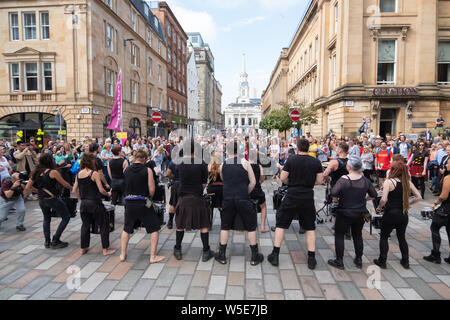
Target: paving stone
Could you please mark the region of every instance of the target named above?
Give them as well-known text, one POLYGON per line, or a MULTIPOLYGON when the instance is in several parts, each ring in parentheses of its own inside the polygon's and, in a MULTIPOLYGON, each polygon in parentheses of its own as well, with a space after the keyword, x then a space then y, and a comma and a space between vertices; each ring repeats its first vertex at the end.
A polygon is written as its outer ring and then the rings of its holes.
POLYGON ((316 271, 315 269, 314 273, 320 285, 321 284, 335 284, 336 282, 333 277, 330 271, 316 271))
POLYGON ((443 298, 447 300, 450 300, 450 289, 447 285, 443 284, 430 283, 429 286, 435 291, 443 298))
POLYGON ((285 293, 285 299, 288 300, 304 300, 303 292, 300 290, 285 290, 284 295, 285 293))
POLYGON ((262 275, 261 264, 254 266, 251 265, 250 262, 246 262, 246 279, 262 279, 262 275))
POLYGON ((444 283, 449 287, 450 287, 450 275, 438 275, 437 277, 444 283))
MULTIPOLYGON (((221 275, 226 276, 228 273, 229 267, 229 263, 225 264, 224 265, 216 261, 214 261, 212 270, 212 274, 215 275, 221 275)), ((215 259, 210 259, 213 260, 215 259)))
POLYGON ((424 281, 428 283, 438 283, 440 282, 439 278, 438 278, 422 266, 420 265, 413 265, 415 266, 410 266, 411 270, 412 270, 424 281))
POLYGON ((414 277, 412 278, 416 278, 419 276, 410 269, 409 270, 405 269, 401 265, 399 261, 394 261, 390 260, 392 261, 388 261, 388 263, 397 273, 401 278, 409 278, 414 277))
POLYGON ((196 262, 188 261, 182 261, 181 266, 179 270, 179 274, 192 275, 194 274, 197 266, 197 264, 196 262))
POLYGON ((28 299, 33 300, 45 300, 49 298, 55 291, 59 289, 62 285, 58 283, 55 283, 51 282, 46 285, 39 290, 28 299))
POLYGON ((111 272, 107 278, 109 280, 121 280, 128 272, 131 268, 132 267, 132 263, 130 262, 121 262, 120 264, 116 266, 112 272, 111 272))
POLYGON ((334 284, 321 284, 321 287, 326 299, 329 300, 343 300, 345 299, 339 288, 339 286, 334 284))
POLYGON ((306 264, 296 264, 295 267, 296 271, 299 276, 314 276, 314 274, 312 270, 310 270, 306 264))
POLYGON ((230 263, 229 271, 232 272, 244 272, 245 270, 245 257, 243 256, 231 256, 230 263))
POLYGON ((146 296, 146 300, 163 300, 166 296, 169 289, 168 287, 159 287, 153 286, 150 291, 147 297, 146 296))
POLYGON ((92 293, 105 279, 108 275, 109 274, 105 273, 95 272, 86 280, 76 292, 79 293, 92 293))
POLYGON ((66 299, 70 296, 75 292, 75 289, 69 288, 68 287, 66 284, 62 284, 59 288, 59 289, 54 292, 50 297, 53 298, 62 299, 66 299))
POLYGON ((245 288, 246 294, 246 299, 260 298, 264 298, 264 291, 263 284, 262 280, 251 280, 247 279, 246 282, 245 288))
POLYGON ((24 254, 25 255, 30 253, 34 251, 37 251, 45 248, 44 247, 43 245, 27 245, 27 246, 23 248, 16 253, 20 254, 24 254))
POLYGON ((186 295, 192 279, 192 275, 178 275, 174 280, 172 285, 168 293, 170 295, 178 296, 182 296, 186 295))
POLYGON ((211 273, 210 271, 206 271, 200 270, 195 272, 193 279, 191 283, 191 286, 205 287, 208 286, 210 278, 211 273))
POLYGON ((268 293, 265 295, 265 299, 268 300, 285 300, 285 298, 283 294, 272 293, 268 293))
POLYGON ((151 264, 147 269, 143 275, 142 278, 147 279, 157 279, 164 268, 165 264, 161 263, 154 263, 156 264, 151 264))
POLYGON ((225 298, 227 300, 243 300, 244 298, 244 287, 240 286, 227 286, 225 298))
POLYGON ((155 286, 160 287, 170 287, 177 273, 177 268, 167 268, 167 267, 163 269, 158 278, 156 282, 155 281, 155 286))
POLYGON ((106 300, 125 300, 129 293, 128 291, 113 291, 108 297, 106 300))
POLYGON ((139 232, 137 233, 136 233, 130 238, 129 242, 130 246, 132 244, 136 244, 140 242, 146 235, 145 233, 139 232))
POLYGON ((386 300, 403 300, 403 298, 397 290, 387 281, 381 281, 379 290, 380 292, 386 300))
POLYGON ((226 276, 220 276, 212 275, 210 281, 210 282, 208 290, 208 294, 216 294, 220 295, 225 294, 225 293, 227 278, 226 276))
POLYGON ((51 257, 36 267, 35 269, 40 270, 47 270, 57 263, 62 260, 62 257, 51 257))
POLYGON ((301 289, 300 286, 296 272, 293 270, 283 270, 280 274, 281 281, 282 283, 283 289, 301 289))
POLYGON ((264 275, 264 282, 265 292, 273 292, 277 293, 278 292, 282 292, 282 286, 280 281, 279 276, 274 275, 270 274, 266 274, 268 275, 264 275))
POLYGON ((23 288, 18 291, 19 294, 27 294, 31 295, 33 294, 44 286, 53 279, 52 278, 51 276, 39 276, 29 283, 23 288))
POLYGON ((0 300, 7 300, 11 297, 15 295, 18 290, 19 289, 11 288, 5 288, 0 291, 0 300))
POLYGON ((81 278, 88 278, 103 264, 100 262, 89 262, 88 264, 81 269, 80 274, 81 278))
POLYGON ((26 274, 29 270, 25 268, 20 268, 14 271, 13 271, 6 276, 4 277, 0 280, 0 284, 9 284, 17 280, 26 274))
POLYGON ((338 285, 344 297, 349 300, 364 300, 364 297, 354 283, 350 282, 339 282, 338 285))
POLYGON ((399 276, 399 275, 395 270, 391 269, 381 269, 381 272, 382 274, 385 278, 388 281, 396 288, 405 288, 410 286, 399 276))
POLYGON ((130 293, 127 298, 127 300, 144 300, 146 296, 147 296, 155 281, 156 280, 140 279, 139 280, 134 287, 130 293))
POLYGON ((228 275, 228 285, 231 286, 244 286, 245 284, 245 273, 243 272, 229 272, 228 275))
POLYGON ((122 291, 131 291, 137 282, 141 277, 143 275, 143 271, 134 270, 130 270, 122 279, 115 288, 115 290, 122 291))
POLYGON ((197 270, 207 271, 211 271, 213 267, 214 259, 211 259, 206 262, 204 262, 200 259, 197 266, 197 270))
POLYGON ((8 299, 9 300, 27 300, 29 296, 30 295, 19 294, 15 294, 8 299))
POLYGON ((426 282, 419 278, 407 278, 406 280, 410 285, 424 300, 428 300, 443 299, 440 295, 429 286, 426 282))
POLYGON ((421 296, 413 289, 409 288, 397 288, 398 292, 402 295, 405 300, 423 300, 421 296))
POLYGON ((204 300, 206 295, 206 290, 205 288, 197 287, 190 287, 187 296, 187 300, 204 300))
POLYGON ((378 290, 376 289, 360 288, 361 293, 362 293, 366 300, 384 300, 384 298, 378 290))
POLYGON ((313 277, 303 276, 298 277, 300 278, 301 286, 303 290, 303 294, 307 297, 323 297, 323 292, 322 294, 321 289, 317 280, 313 277))
POLYGON ((196 233, 194 232, 185 232, 183 239, 182 244, 186 245, 191 243, 196 235, 196 233))

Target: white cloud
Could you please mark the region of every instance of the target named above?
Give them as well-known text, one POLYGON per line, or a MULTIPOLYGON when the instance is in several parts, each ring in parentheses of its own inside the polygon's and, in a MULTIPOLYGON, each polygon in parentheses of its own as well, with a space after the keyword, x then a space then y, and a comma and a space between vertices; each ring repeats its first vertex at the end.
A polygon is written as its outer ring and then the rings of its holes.
POLYGON ((209 13, 205 12, 188 10, 178 6, 172 4, 171 8, 185 32, 201 32, 203 38, 205 42, 211 42, 215 40, 217 35, 217 28, 213 18, 209 13))
POLYGON ((245 26, 250 25, 258 21, 262 21, 266 18, 262 16, 258 16, 256 17, 243 19, 229 25, 221 29, 222 30, 228 32, 235 28, 241 27, 245 26))

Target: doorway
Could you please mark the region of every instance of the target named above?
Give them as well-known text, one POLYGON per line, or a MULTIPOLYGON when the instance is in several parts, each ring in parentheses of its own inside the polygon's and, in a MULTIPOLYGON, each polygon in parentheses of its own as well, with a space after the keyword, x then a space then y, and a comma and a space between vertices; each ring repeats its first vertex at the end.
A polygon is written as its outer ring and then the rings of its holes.
POLYGON ((386 137, 386 134, 394 134, 396 131, 396 129, 397 109, 386 109, 382 108, 381 111, 380 118, 380 122, 379 135, 384 138, 386 137))

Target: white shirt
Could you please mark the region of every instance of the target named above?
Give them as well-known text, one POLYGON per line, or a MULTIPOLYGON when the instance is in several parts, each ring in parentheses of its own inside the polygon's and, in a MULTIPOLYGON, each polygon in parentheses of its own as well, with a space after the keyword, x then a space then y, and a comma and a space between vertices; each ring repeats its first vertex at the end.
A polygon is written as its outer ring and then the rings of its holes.
POLYGON ((4 178, 6 178, 10 177, 9 170, 10 166, 7 159, 6 158, 2 156, 0 159, 0 166, 3 166, 4 168, 5 169, 0 172, 0 181, 3 181, 4 178))

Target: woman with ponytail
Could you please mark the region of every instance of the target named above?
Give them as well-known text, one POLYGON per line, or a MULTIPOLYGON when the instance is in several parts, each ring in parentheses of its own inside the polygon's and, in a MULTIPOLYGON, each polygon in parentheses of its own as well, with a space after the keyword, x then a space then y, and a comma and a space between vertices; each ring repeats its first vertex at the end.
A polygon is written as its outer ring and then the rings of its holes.
POLYGON ((389 248, 388 239, 393 229, 395 229, 398 240, 402 258, 400 262, 405 269, 409 269, 409 260, 408 245, 405 238, 406 229, 408 224, 408 210, 413 203, 422 200, 421 195, 414 185, 410 180, 407 166, 402 162, 397 161, 392 164, 388 178, 383 185, 383 196, 376 211, 380 213, 385 205, 381 226, 380 243, 380 254, 379 259, 375 259, 374 263, 384 269, 386 268, 386 262, 389 248), (414 197, 410 202, 410 195, 412 191, 414 197))

